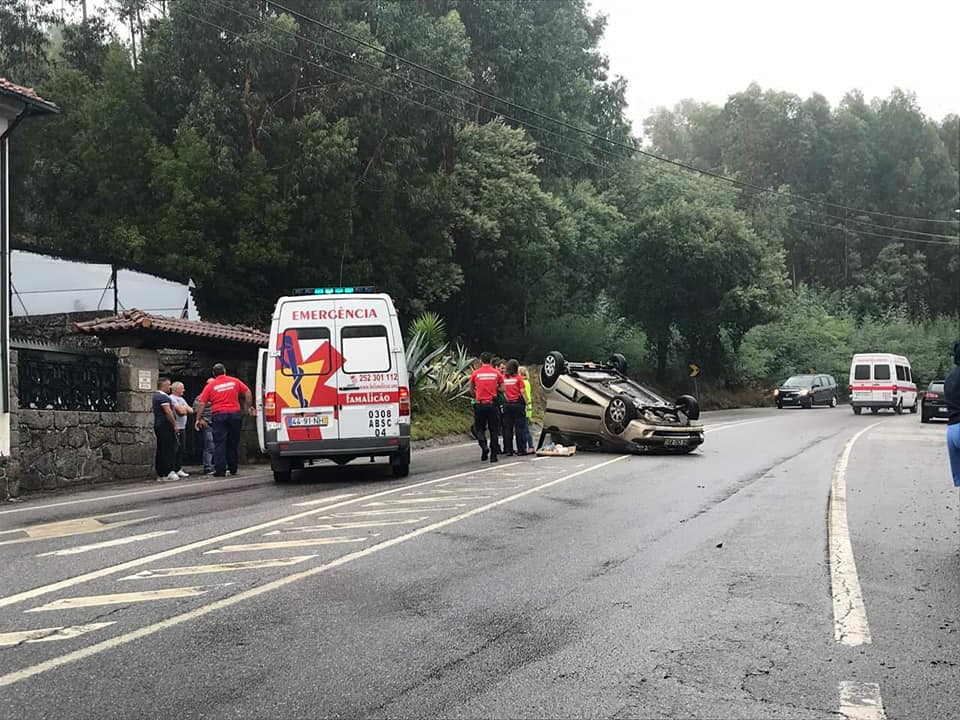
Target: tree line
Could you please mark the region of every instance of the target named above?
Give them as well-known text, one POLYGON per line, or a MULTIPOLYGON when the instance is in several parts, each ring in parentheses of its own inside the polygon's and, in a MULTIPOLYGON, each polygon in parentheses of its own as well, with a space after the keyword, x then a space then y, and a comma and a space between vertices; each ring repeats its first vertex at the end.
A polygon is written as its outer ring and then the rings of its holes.
POLYGON ((0 0, 0 74, 35 87, 64 113, 19 129, 13 161, 13 244, 195 281, 197 306, 207 319, 265 324, 276 297, 295 287, 369 283, 391 293, 407 318, 434 309, 467 345, 530 358, 550 348, 594 354, 619 343, 637 365, 662 377, 696 359, 730 383, 743 379, 744 346, 783 319, 805 287, 859 323, 895 313, 917 324, 957 312, 957 226, 959 117, 928 119, 908 91, 870 102, 854 90, 835 108, 819 95, 808 98, 751 86, 719 106, 689 101, 655 112, 644 124, 647 151, 729 178, 709 177, 633 152, 640 131, 626 120, 625 81, 611 77, 599 47, 605 25, 584 0, 419 0, 415 2, 270 0, 114 0, 112 20, 78 2, 83 16, 67 21, 52 0, 0 0))

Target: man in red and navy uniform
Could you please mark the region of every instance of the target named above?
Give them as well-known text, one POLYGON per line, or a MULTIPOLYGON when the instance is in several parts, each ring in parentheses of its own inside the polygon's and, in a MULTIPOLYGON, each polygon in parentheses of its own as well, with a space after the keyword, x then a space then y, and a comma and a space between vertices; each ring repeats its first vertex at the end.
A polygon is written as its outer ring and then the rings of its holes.
POLYGON ((213 368, 213 381, 207 384, 200 396, 196 412, 198 431, 206 404, 211 404, 214 448, 214 477, 223 477, 228 471, 233 477, 237 475, 240 437, 242 425, 242 414, 240 399, 244 399, 249 415, 256 415, 256 410, 249 387, 240 380, 227 374, 224 366, 218 362, 213 368))
POLYGON ((523 454, 525 449, 525 442, 523 434, 523 422, 526 412, 524 379, 519 375, 519 361, 512 359, 506 363, 506 370, 503 380, 503 390, 505 398, 505 403, 502 410, 504 451, 506 455, 523 454), (514 448, 514 441, 516 441, 516 452, 514 448))
POLYGON ((474 395, 474 424, 478 441, 482 450, 482 461, 498 462, 498 438, 500 427, 500 414, 497 402, 497 394, 503 388, 503 374, 491 365, 492 355, 486 352, 481 354, 481 366, 472 373, 470 380, 474 395), (489 429, 491 443, 488 450, 486 433, 489 429))

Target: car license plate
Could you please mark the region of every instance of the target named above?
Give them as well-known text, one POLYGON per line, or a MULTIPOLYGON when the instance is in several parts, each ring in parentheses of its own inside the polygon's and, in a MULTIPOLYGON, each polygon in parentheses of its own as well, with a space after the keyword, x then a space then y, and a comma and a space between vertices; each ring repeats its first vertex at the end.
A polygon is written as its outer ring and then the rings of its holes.
POLYGON ((938 412, 943 413, 948 413, 949 409, 950 408, 944 407, 940 408, 939 408, 938 412))
POLYGON ((665 438, 665 447, 682 447, 688 445, 690 439, 686 438, 665 438))
POLYGON ((866 390, 868 391, 854 391, 854 397, 856 398, 869 399, 872 395, 872 391, 866 390))
POLYGON ((289 418, 288 423, 288 427, 327 427, 329 423, 329 417, 325 415, 303 415, 301 416, 294 416, 289 418))

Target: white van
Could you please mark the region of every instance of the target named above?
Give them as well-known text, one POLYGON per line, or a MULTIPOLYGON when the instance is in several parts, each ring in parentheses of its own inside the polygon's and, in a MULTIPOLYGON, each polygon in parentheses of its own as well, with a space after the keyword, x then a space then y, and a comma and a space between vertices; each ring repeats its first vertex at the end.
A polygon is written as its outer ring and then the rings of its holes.
POLYGON ((905 408, 916 414, 918 407, 918 395, 909 360, 902 356, 883 353, 855 354, 851 364, 849 384, 851 404, 854 413, 859 415, 863 409, 868 408, 875 414, 882 408, 889 408, 900 414, 905 408))
POLYGON ((307 461, 326 458, 343 465, 358 457, 389 456, 394 476, 403 478, 409 473, 411 408, 403 339, 394 304, 388 295, 375 293, 373 288, 321 288, 300 290, 278 300, 272 319, 269 348, 262 351, 257 377, 259 417, 258 434, 262 451, 270 456, 275 481, 289 482, 293 470, 302 468, 307 461))

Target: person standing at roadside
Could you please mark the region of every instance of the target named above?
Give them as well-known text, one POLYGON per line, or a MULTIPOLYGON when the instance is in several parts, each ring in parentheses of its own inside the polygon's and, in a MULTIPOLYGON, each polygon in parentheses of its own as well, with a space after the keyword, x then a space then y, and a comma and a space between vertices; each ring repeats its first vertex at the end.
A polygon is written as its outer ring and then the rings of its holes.
MULTIPOLYGON (((240 435, 242 426, 242 411, 240 400, 242 395, 249 415, 255 415, 256 409, 250 388, 237 378, 227 375, 224 364, 218 363, 213 366, 213 382, 207 384, 200 396, 196 416, 201 419, 208 403, 211 407, 214 450, 214 477, 224 477, 228 471, 233 477, 238 473, 240 435)), ((196 428, 200 431, 200 420, 196 420, 196 428)))
POLYGON ((503 391, 505 398, 505 402, 503 406, 503 415, 504 425, 503 429, 504 451, 506 455, 525 454, 524 441, 522 430, 523 421, 525 417, 525 398, 523 378, 518 374, 519 364, 517 360, 511 359, 505 365, 506 372, 503 381, 503 391))
POLYGON ((947 442, 953 480, 955 486, 960 488, 960 339, 954 344, 954 355, 955 367, 948 376, 945 382, 945 391, 944 395, 949 414, 947 433, 947 442))
POLYGON ((519 375, 523 378, 524 384, 525 415, 522 427, 524 440, 523 454, 530 454, 534 452, 533 447, 533 441, 530 426, 533 408, 532 403, 532 389, 529 377, 529 369, 522 365, 519 369, 519 375))
POLYGON ((503 386, 503 376, 500 371, 491 365, 492 355, 485 351, 481 356, 481 366, 471 374, 470 382, 474 397, 474 425, 478 441, 482 451, 481 461, 485 461, 489 458, 492 463, 498 462, 498 439, 500 424, 500 412, 496 399, 503 386), (490 436, 490 445, 488 450, 486 431, 490 436))
POLYGON ((160 378, 157 383, 157 390, 153 393, 152 403, 154 430, 156 439, 155 469, 158 482, 175 481, 180 479, 175 470, 177 447, 176 427, 177 423, 169 394, 170 388, 170 380, 166 378, 160 378))
POLYGON ((188 416, 195 412, 183 397, 185 390, 184 384, 180 381, 172 383, 170 395, 171 405, 176 417, 177 450, 174 470, 180 478, 186 478, 190 475, 182 469, 184 442, 184 437, 188 416))
MULTIPOLYGON (((212 425, 212 409, 209 403, 203 409, 202 415, 198 413, 200 398, 200 394, 195 398, 193 409, 197 419, 196 423, 201 428, 203 443, 202 459, 204 474, 207 475, 214 473, 214 447, 212 425)), ((207 385, 213 382, 213 377, 207 379, 207 385)))

